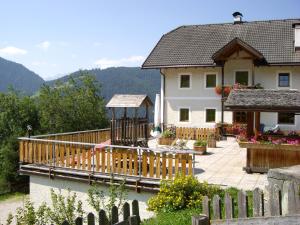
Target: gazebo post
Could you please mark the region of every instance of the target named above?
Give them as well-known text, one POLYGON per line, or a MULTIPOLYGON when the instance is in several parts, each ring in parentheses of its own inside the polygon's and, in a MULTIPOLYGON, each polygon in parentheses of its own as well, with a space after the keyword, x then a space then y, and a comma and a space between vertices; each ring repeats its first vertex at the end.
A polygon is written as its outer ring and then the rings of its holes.
POLYGON ((134 111, 134 118, 133 133, 133 142, 135 146, 137 143, 137 122, 138 108, 135 108, 134 111))
POLYGON ((145 118, 146 120, 145 129, 144 133, 145 131, 145 137, 147 143, 148 141, 148 131, 149 133, 148 129, 149 115, 149 108, 147 104, 146 106, 146 113, 145 118))
POLYGON ((111 127, 111 143, 114 144, 115 144, 115 108, 113 107, 110 109, 112 110, 112 114, 111 127))
POLYGON ((257 138, 259 134, 260 128, 260 112, 255 112, 255 129, 254 130, 255 138, 257 138))
POLYGON ((123 119, 122 120, 121 135, 122 140, 123 142, 126 138, 126 125, 127 111, 127 107, 124 107, 123 119))
POLYGON ((249 138, 253 136, 254 132, 253 133, 254 123, 254 112, 248 112, 247 115, 247 137, 249 138))

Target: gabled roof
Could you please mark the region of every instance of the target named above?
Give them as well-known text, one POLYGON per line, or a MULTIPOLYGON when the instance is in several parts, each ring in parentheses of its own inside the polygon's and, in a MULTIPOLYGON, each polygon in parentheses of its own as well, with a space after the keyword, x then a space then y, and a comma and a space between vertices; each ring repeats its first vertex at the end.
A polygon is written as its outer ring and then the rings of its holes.
POLYGON ((233 40, 228 43, 211 56, 213 57, 212 58, 215 62, 224 60, 233 54, 237 49, 241 49, 247 52, 255 59, 259 60, 263 60, 264 58, 264 56, 258 51, 251 46, 246 43, 240 39, 238 38, 234 38, 233 40))
POLYGON ((133 107, 148 106, 152 106, 153 104, 150 98, 146 95, 119 95, 117 94, 113 96, 107 104, 106 107, 112 108, 115 107, 123 107, 121 108, 128 107, 133 107))
POLYGON ((211 56, 236 38, 242 41, 263 55, 267 63, 272 64, 300 64, 300 52, 295 52, 294 45, 294 31, 293 24, 300 23, 300 19, 289 19, 285 20, 273 20, 265 21, 245 22, 237 24, 230 23, 218 24, 200 25, 182 26, 164 35, 163 35, 142 66, 144 68, 182 67, 195 66, 212 66, 216 64, 211 56))
POLYGON ((296 90, 282 90, 260 89, 237 89, 231 91, 227 99, 224 104, 226 110, 233 111, 252 111, 273 112, 283 111, 286 112, 300 112, 300 91, 296 90))

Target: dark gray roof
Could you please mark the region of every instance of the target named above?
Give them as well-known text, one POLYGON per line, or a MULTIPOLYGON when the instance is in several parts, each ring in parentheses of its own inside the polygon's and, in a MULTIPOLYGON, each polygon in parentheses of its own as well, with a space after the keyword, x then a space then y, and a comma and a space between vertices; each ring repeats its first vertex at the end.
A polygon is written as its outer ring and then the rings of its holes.
POLYGON ((146 95, 119 95, 117 94, 113 96, 107 104, 106 107, 112 107, 110 108, 117 107, 138 107, 146 105, 148 106, 152 106, 153 104, 150 98, 146 95))
POLYGON ((231 91, 227 99, 224 104, 226 110, 231 110, 260 111, 271 112, 273 111, 300 112, 300 91, 296 90, 281 90, 259 89, 237 89, 231 91))
POLYGON ((300 63, 300 51, 295 52, 294 45, 294 31, 293 24, 300 23, 300 19, 289 19, 287 20, 274 20, 266 21, 244 22, 240 24, 227 23, 223 24, 196 25, 186 26, 182 26, 162 36, 162 37, 150 54, 142 66, 144 68, 154 68, 184 66, 206 66, 215 65, 212 57, 217 51, 235 38, 238 38, 260 52, 264 56, 267 63, 271 64, 300 63))

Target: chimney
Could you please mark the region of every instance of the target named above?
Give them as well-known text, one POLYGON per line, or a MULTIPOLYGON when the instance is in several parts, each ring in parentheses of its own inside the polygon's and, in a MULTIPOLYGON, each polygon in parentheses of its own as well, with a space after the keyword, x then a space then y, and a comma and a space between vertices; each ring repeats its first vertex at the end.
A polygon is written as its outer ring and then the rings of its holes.
POLYGON ((235 12, 232 14, 234 18, 234 24, 238 24, 242 23, 242 19, 243 15, 239 12, 235 12))

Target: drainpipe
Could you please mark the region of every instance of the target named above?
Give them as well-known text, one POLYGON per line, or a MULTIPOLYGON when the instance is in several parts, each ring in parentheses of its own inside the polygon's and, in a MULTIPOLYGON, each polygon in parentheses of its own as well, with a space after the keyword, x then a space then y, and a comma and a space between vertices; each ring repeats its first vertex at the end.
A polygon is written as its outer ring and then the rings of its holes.
POLYGON ((221 69, 222 70, 221 74, 221 78, 222 92, 221 107, 221 127, 222 137, 224 134, 224 124, 223 126, 224 122, 224 96, 225 98, 224 91, 224 62, 222 62, 221 69))
POLYGON ((161 88, 160 92, 161 94, 161 128, 163 132, 164 126, 164 104, 165 88, 165 75, 162 71, 162 69, 160 69, 161 79, 161 88))

